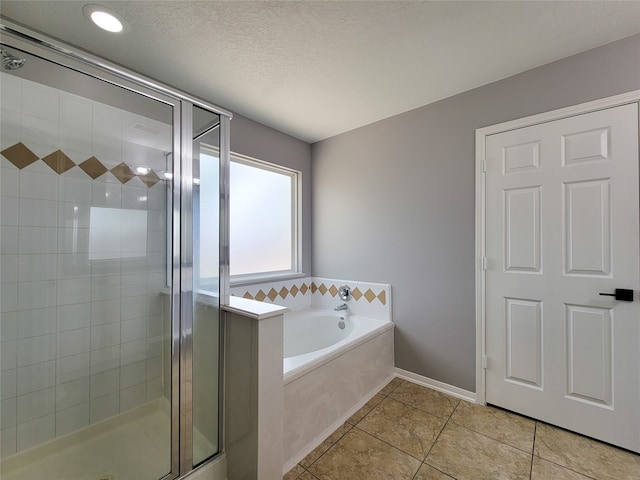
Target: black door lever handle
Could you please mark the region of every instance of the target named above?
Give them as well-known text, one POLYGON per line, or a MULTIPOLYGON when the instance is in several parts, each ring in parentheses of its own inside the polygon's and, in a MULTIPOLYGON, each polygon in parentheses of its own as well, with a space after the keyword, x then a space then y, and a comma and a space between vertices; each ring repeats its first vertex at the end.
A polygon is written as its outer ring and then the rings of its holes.
POLYGON ((629 289, 615 289, 615 293, 599 293, 599 295, 604 296, 613 296, 617 300, 622 301, 633 302, 633 290, 629 289))

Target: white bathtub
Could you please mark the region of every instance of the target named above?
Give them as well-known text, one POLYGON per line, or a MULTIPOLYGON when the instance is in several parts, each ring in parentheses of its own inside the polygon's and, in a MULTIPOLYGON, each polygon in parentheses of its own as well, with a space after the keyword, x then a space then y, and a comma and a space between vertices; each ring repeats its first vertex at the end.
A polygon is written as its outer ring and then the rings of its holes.
POLYGON ((284 379, 284 472, 291 468, 342 423, 393 376, 393 323, 388 320, 382 320, 331 311, 306 310, 284 314, 284 357, 283 361, 284 379), (344 322, 344 329, 340 328, 340 321, 344 322))
POLYGON ((351 315, 343 311, 336 311, 308 309, 296 312, 287 313, 284 317, 284 351, 283 368, 285 384, 326 363, 337 356, 341 355, 385 331, 394 328, 391 321, 351 315))

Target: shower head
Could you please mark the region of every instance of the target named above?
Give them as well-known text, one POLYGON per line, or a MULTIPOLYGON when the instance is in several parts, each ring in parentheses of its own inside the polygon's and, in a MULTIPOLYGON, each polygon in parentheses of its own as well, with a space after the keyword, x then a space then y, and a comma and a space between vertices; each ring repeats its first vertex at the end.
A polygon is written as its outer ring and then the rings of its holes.
POLYGON ((8 52, 4 47, 0 47, 0 51, 2 58, 2 68, 6 70, 16 70, 22 67, 25 63, 27 59, 22 59, 15 56, 8 52))

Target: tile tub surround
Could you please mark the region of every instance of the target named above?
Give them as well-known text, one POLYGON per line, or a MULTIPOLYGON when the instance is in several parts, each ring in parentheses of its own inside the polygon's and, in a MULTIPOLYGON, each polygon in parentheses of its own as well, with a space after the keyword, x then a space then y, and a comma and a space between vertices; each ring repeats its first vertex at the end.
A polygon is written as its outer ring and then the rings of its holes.
POLYGON ((636 480, 640 478, 640 456, 552 426, 499 409, 469 403, 395 377, 364 406, 284 476, 284 480, 368 480, 374 478, 385 478, 397 480, 517 480, 636 480))
POLYGON ((281 305, 295 311, 311 308, 326 309, 330 310, 341 304, 347 303, 350 313, 367 317, 379 319, 391 319, 391 285, 367 282, 311 277, 305 277, 294 279, 268 282, 246 286, 231 287, 231 295, 281 305), (343 302, 338 296, 338 289, 345 284, 351 287, 353 292, 353 298, 347 302, 343 302))
POLYGON ((384 385, 393 374, 393 329, 386 329, 376 336, 336 357, 299 377, 295 377, 284 385, 284 470, 288 470, 303 458, 331 433, 336 427, 345 422, 361 405, 384 385))
POLYGON ((155 174, 165 163, 164 151, 133 136, 129 125, 140 123, 171 131, 168 125, 30 81, 0 72, 3 90, 0 137, 0 245, 1 329, 2 459, 161 397, 163 389, 163 303, 160 293, 165 288, 165 183, 155 174), (120 215, 120 227, 98 236, 94 215, 108 213, 120 215), (142 159, 153 169, 146 175, 137 175, 131 169, 142 159), (131 214, 136 222, 121 220, 131 214))

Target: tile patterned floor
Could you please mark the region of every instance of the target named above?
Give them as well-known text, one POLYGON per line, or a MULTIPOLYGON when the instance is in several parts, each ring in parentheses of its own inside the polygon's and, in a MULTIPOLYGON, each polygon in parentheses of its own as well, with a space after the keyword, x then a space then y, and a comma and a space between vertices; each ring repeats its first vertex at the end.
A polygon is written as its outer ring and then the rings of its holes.
POLYGON ((640 456, 554 427, 495 408, 475 405, 415 384, 395 378, 310 454, 284 476, 284 480, 591 480, 640 480, 640 456))

